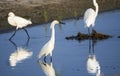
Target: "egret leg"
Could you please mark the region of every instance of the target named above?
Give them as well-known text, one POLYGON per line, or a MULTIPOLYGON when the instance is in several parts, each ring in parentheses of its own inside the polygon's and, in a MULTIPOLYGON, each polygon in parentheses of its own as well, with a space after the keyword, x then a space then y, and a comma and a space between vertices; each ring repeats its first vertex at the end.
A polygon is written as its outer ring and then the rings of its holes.
POLYGON ((94 30, 92 26, 92 28, 92 33, 94 30))
POLYGON ((28 37, 29 40, 30 38, 30 37, 26 29, 24 28, 23 28, 26 33, 28 37))
POLYGON ((89 39, 89 53, 91 53, 91 50, 90 52, 91 48, 91 39, 89 39))
POLYGON ((50 56, 50 59, 52 63, 52 56, 50 56))
POLYGON ((8 39, 11 40, 16 33, 17 30, 15 30, 15 31, 11 37, 8 39))
POLYGON ((11 40, 9 40, 15 47, 17 50, 17 45, 15 44, 16 43, 11 40))
POLYGON ((94 40, 92 40, 92 45, 93 55, 94 53, 94 40))
POLYGON ((90 28, 88 26, 88 34, 90 38, 90 28))
POLYGON ((26 44, 27 47, 29 43, 29 41, 30 39, 28 37, 26 44))

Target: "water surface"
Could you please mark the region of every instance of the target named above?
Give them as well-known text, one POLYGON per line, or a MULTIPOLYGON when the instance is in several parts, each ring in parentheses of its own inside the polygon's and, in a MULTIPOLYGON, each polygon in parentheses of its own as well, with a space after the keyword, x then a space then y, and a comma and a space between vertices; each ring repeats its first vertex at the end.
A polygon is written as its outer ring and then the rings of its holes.
POLYGON ((89 50, 89 40, 80 41, 72 40, 66 40, 65 37, 67 36, 76 35, 78 32, 87 33, 87 29, 84 26, 83 20, 81 19, 77 21, 73 19, 65 20, 66 25, 56 26, 55 25, 56 33, 56 39, 55 48, 53 52, 53 60, 51 64, 49 61, 49 57, 47 57, 47 63, 44 63, 43 60, 38 61, 37 55, 44 44, 48 41, 50 37, 51 31, 49 28, 50 23, 41 25, 39 26, 31 27, 27 28, 28 31, 31 38, 28 42, 26 33, 22 30, 19 30, 16 34, 13 39, 12 38, 13 43, 8 40, 9 38, 13 33, 13 32, 8 33, 0 34, 0 76, 47 76, 44 69, 47 68, 46 72, 49 73, 50 68, 52 70, 51 72, 53 76, 54 76, 54 71, 56 76, 95 76, 101 74, 99 75, 106 76, 119 76, 120 74, 120 39, 116 37, 120 35, 120 21, 119 23, 120 17, 120 10, 116 10, 116 11, 107 12, 99 14, 96 21, 94 29, 98 32, 110 35, 114 37, 105 40, 99 41, 97 41, 94 45, 94 54, 92 49, 90 53, 89 50), (15 52, 18 47, 19 49, 19 47, 27 49, 34 54, 31 54, 33 55, 29 57, 20 61, 15 65, 17 66, 10 66, 9 58, 11 54, 15 52), (95 65, 91 70, 90 68, 91 71, 92 72, 88 71, 87 63, 89 55, 90 56, 92 55, 95 60, 93 61, 95 62, 90 62, 90 64, 96 62, 99 64, 100 69, 94 70, 95 65))

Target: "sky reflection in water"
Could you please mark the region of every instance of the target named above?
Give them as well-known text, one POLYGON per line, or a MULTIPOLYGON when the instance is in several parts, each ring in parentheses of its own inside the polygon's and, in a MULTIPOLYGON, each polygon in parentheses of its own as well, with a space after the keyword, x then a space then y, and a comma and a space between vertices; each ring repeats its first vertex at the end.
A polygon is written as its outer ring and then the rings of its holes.
MULTIPOLYGON (((39 26, 31 27, 27 28, 28 31, 31 38, 27 46, 25 46, 26 44, 27 37, 23 30, 21 30, 17 31, 16 35, 14 36, 13 41, 16 45, 16 46, 13 44, 8 40, 10 36, 11 36, 13 32, 10 33, 0 34, 0 76, 35 76, 33 75, 40 76, 51 76, 49 75, 53 74, 46 71, 52 71, 55 75, 60 76, 99 76, 99 74, 105 76, 113 76, 120 75, 120 49, 119 44, 120 46, 120 39, 116 37, 120 35, 120 21, 119 23, 120 17, 120 11, 118 10, 116 11, 108 12, 100 14, 97 18, 96 23, 94 29, 99 32, 102 33, 108 34, 114 36, 111 38, 94 43, 94 53, 93 51, 89 51, 89 46, 93 46, 89 44, 89 40, 80 41, 72 40, 66 40, 65 37, 68 36, 75 35, 79 32, 87 33, 87 29, 84 26, 83 20, 79 20, 77 21, 73 19, 62 21, 66 23, 66 25, 60 26, 55 26, 56 32, 56 39, 55 48, 53 52, 53 62, 49 63, 44 63, 42 59, 39 63, 37 56, 40 50, 44 44, 48 41, 50 37, 51 31, 49 28, 50 23, 39 26), (28 55, 30 58, 23 60, 24 58, 21 58, 17 60, 23 63, 15 65, 11 66, 15 66, 13 71, 8 63, 9 63, 9 58, 12 54, 13 53, 18 53, 18 51, 15 51, 18 47, 25 48, 24 50, 30 50, 28 51, 24 51, 26 56, 25 59, 28 55), (97 66, 93 66, 92 64, 96 65, 97 66), (46 70, 45 71, 46 68, 50 68, 46 70), (93 74, 90 73, 95 73, 93 74)), ((47 60, 49 60, 49 57, 47 57, 47 60)), ((17 57, 14 58, 20 57, 17 55, 16 54, 17 57)))

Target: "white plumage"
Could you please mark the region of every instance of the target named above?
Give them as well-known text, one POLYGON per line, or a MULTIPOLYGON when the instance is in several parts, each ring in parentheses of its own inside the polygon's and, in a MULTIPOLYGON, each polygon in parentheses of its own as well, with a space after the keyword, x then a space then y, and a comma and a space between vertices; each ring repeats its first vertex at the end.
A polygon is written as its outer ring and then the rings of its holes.
MULTIPOLYGON (((95 10, 91 8, 90 8, 85 11, 84 18, 85 26, 89 29, 90 26, 94 27, 93 26, 95 25, 95 21, 98 14, 98 5, 96 1, 97 0, 93 0, 93 3, 95 7, 95 10)), ((88 32, 89 32, 89 31, 88 30, 88 32)))
POLYGON ((39 61, 39 63, 42 69, 46 76, 56 76, 55 71, 53 67, 52 61, 50 64, 46 63, 44 63, 41 61, 39 61))
MULTIPOLYGON (((20 28, 24 28, 24 29, 28 36, 29 37, 27 30, 23 27, 25 27, 30 24, 31 24, 33 23, 29 20, 23 18, 15 15, 13 12, 9 12, 8 15, 8 23, 12 26, 16 27, 16 30, 18 30, 20 28)), ((16 31, 15 30, 15 32, 10 38, 10 39, 15 35, 16 31)))
POLYGON ((39 58, 41 58, 43 56, 47 56, 49 53, 51 57, 52 55, 52 51, 54 48, 54 43, 50 41, 48 41, 43 47, 40 52, 39 54, 39 58))
POLYGON ((95 20, 96 19, 95 12, 93 9, 89 8, 90 9, 87 9, 86 13, 85 11, 84 19, 86 26, 87 27, 89 28, 92 24, 92 26, 93 28, 95 20))
POLYGON ((87 71, 92 74, 96 74, 96 76, 100 76, 100 66, 98 61, 97 60, 95 55, 89 55, 87 61, 87 71))
POLYGON ((38 58, 41 58, 42 56, 46 56, 45 57, 50 54, 51 58, 52 56, 52 52, 54 48, 55 38, 55 30, 54 26, 57 24, 58 24, 60 23, 56 20, 54 20, 51 24, 50 28, 51 28, 52 31, 51 38, 42 48, 38 56, 38 58))
POLYGON ((9 58, 10 66, 16 66, 17 63, 30 57, 31 55, 32 57, 32 52, 30 52, 26 49, 21 47, 18 47, 16 51, 11 54, 9 58))
POLYGON ((16 29, 25 27, 26 26, 30 24, 31 24, 33 23, 29 20, 23 18, 15 15, 13 12, 9 12, 8 17, 8 23, 11 25, 16 27, 16 29))

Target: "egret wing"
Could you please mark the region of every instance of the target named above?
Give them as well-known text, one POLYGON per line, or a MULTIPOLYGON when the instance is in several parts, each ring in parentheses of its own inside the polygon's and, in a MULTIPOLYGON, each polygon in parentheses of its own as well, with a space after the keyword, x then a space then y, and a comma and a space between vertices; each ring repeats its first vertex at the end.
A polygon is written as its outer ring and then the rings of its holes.
POLYGON ((17 25, 17 27, 21 28, 27 26, 28 24, 28 22, 29 20, 23 18, 18 16, 16 16, 15 15, 14 20, 17 25))
POLYGON ((42 48, 38 56, 38 58, 40 58, 45 55, 49 54, 50 47, 50 43, 49 42, 45 44, 42 48))
POLYGON ((94 23, 95 19, 95 12, 92 8, 88 8, 90 9, 87 9, 84 15, 84 20, 87 27, 88 27, 92 24, 94 23))

